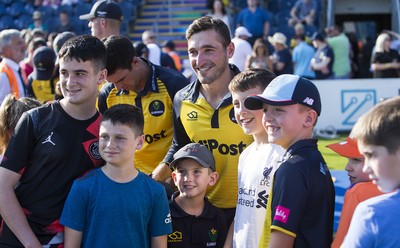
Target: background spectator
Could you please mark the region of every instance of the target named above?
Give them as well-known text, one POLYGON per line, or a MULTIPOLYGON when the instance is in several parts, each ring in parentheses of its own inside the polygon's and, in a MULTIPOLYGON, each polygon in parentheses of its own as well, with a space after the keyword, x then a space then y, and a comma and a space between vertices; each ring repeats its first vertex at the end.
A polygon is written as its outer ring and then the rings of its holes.
POLYGON ((231 21, 226 11, 223 1, 219 0, 214 0, 212 6, 211 10, 207 15, 211 16, 215 18, 221 19, 227 25, 229 29, 231 34, 232 34, 231 29, 231 21))
POLYGON ((265 42, 262 38, 258 38, 255 42, 253 46, 252 53, 248 57, 247 56, 245 68, 260 69, 267 69, 271 71, 273 70, 273 64, 268 51, 267 46, 265 42))
POLYGON ((378 37, 376 41, 375 49, 375 53, 372 57, 371 64, 371 68, 373 72, 373 78, 395 78, 399 77, 398 70, 400 67, 400 58, 398 52, 390 48, 391 38, 390 40, 390 35, 386 33, 381 33, 378 37))
POLYGON ((264 38, 266 40, 269 34, 270 27, 270 23, 269 16, 266 11, 259 7, 258 6, 258 0, 247 0, 248 7, 239 12, 237 19, 237 26, 243 26, 247 28, 249 32, 253 35, 249 40, 250 44, 253 45, 256 39, 260 38, 264 38))
POLYGON ((298 0, 292 8, 290 12, 291 17, 288 22, 289 25, 292 26, 296 25, 297 23, 301 23, 309 25, 314 25, 315 14, 316 12, 317 6, 315 1, 313 0, 298 0))
POLYGON ((235 36, 232 40, 232 41, 235 46, 235 50, 233 56, 229 59, 229 63, 235 64, 239 69, 241 72, 245 69, 247 57, 251 55, 252 51, 252 48, 249 42, 247 41, 249 37, 252 37, 252 34, 244 27, 238 27, 235 31, 235 36))
POLYGON ((47 25, 43 23, 42 13, 39 11, 34 11, 32 17, 33 23, 31 23, 28 27, 28 29, 32 30, 34 29, 38 29, 44 32, 46 35, 47 36, 48 29, 47 25))
POLYGON ((294 70, 294 74, 297 75, 301 76, 308 79, 314 79, 315 77, 315 73, 312 69, 311 71, 311 66, 310 64, 315 52, 314 48, 307 44, 305 40, 305 36, 303 35, 298 35, 297 37, 296 35, 297 44, 294 48, 292 54, 292 58, 294 70))
POLYGON ((74 25, 70 23, 70 17, 68 12, 64 10, 59 13, 59 24, 56 26, 55 31, 59 33, 67 31, 74 32, 76 32, 76 29, 74 25))
POLYGON ((327 33, 329 37, 326 39, 328 43, 332 49, 334 53, 334 58, 335 58, 333 66, 334 78, 337 79, 346 79, 350 78, 351 70, 351 47, 350 42, 348 38, 343 31, 341 27, 335 25, 335 26, 327 29, 327 33))
POLYGON ((316 79, 333 79, 334 74, 333 72, 334 54, 332 48, 327 44, 325 40, 325 36, 321 33, 315 32, 312 37, 313 46, 317 49, 311 62, 311 68, 315 71, 316 79))
POLYGON ((278 76, 284 74, 293 74, 293 68, 292 57, 290 52, 286 44, 287 40, 286 36, 282 33, 276 32, 272 37, 268 37, 268 41, 273 45, 274 49, 274 51, 271 57, 271 60, 273 64, 273 71, 277 77, 278 76))

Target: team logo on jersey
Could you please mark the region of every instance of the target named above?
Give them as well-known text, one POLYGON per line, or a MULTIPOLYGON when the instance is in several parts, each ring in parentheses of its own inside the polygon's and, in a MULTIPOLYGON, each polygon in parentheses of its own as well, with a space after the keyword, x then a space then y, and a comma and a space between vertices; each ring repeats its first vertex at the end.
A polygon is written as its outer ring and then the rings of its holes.
POLYGON ((289 217, 290 211, 290 209, 284 207, 279 205, 280 206, 277 206, 275 211, 274 220, 279 221, 286 224, 289 217))
POLYGON ((217 230, 213 228, 211 230, 210 229, 208 234, 211 242, 209 242, 207 243, 207 247, 211 247, 216 246, 216 242, 218 235, 217 230))
POLYGON ((187 116, 189 117, 188 121, 197 121, 198 117, 198 113, 196 111, 192 111, 188 113, 187 116))
POLYGON ((101 158, 99 151, 99 142, 97 141, 95 141, 89 145, 89 153, 92 158, 96 160, 102 159, 101 158))
POLYGON ((176 231, 174 231, 174 232, 168 235, 168 242, 171 243, 175 243, 182 242, 183 238, 182 232, 176 231))
POLYGON ((233 106, 229 113, 229 117, 232 122, 236 124, 237 124, 237 123, 234 112, 234 109, 233 106))
POLYGON ((262 208, 266 209, 267 204, 269 195, 268 194, 266 191, 267 190, 264 190, 260 192, 259 191, 258 196, 256 208, 262 208))
POLYGON ((151 115, 156 116, 160 116, 165 112, 165 108, 164 103, 158 100, 155 100, 151 102, 149 106, 149 111, 151 115))
POLYGON ((52 141, 52 137, 54 133, 52 131, 48 136, 42 143, 43 144, 49 143, 53 145, 53 146, 57 145, 52 141))

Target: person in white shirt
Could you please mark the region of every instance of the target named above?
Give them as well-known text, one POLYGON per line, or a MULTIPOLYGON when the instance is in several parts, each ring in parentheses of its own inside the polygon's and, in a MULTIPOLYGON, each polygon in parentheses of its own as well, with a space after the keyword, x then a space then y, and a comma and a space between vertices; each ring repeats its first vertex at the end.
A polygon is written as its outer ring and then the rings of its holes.
POLYGON ((252 52, 252 48, 250 44, 247 40, 248 38, 252 37, 252 35, 246 28, 242 26, 243 27, 238 27, 235 31, 235 36, 232 40, 232 43, 233 41, 235 47, 235 51, 232 57, 232 58, 229 59, 229 63, 235 64, 239 69, 242 72, 245 68, 245 64, 247 56, 249 56, 252 52))

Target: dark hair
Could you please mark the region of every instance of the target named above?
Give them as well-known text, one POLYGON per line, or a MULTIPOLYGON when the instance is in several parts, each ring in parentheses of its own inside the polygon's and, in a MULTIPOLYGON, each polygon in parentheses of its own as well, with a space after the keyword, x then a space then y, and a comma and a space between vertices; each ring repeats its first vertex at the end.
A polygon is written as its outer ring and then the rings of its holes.
POLYGON ((29 42, 28 47, 28 51, 35 50, 41 46, 47 46, 47 44, 46 40, 40 37, 37 37, 33 39, 29 42))
POLYGON ((221 0, 214 0, 213 2, 212 0, 211 13, 215 14, 213 13, 215 13, 214 6, 215 2, 218 1, 220 2, 222 7, 221 10, 223 15, 226 15, 226 11, 224 2, 221 0))
POLYGON ((132 62, 133 58, 137 56, 135 49, 131 41, 123 36, 117 35, 113 35, 102 39, 103 42, 106 48, 107 58, 107 66, 108 76, 114 74, 117 69, 127 69, 132 70, 132 62))
POLYGON ((59 61, 64 58, 75 59, 80 62, 92 61, 95 69, 98 71, 106 67, 107 60, 106 53, 106 49, 103 43, 97 38, 93 36, 89 35, 80 35, 71 38, 64 43, 58 54, 59 61))
POLYGON ((110 121, 114 125, 118 125, 118 124, 127 126, 132 129, 136 136, 143 134, 144 120, 143 113, 141 109, 135 106, 127 104, 118 104, 113 106, 108 109, 102 114, 102 118, 101 122, 110 121))
POLYGON ((244 91, 258 87, 262 90, 264 90, 272 80, 276 77, 274 73, 268 70, 264 69, 248 69, 242 72, 241 72, 234 77, 231 81, 229 85, 229 90, 231 91, 235 91, 244 92, 244 91))
POLYGON ((231 42, 230 32, 228 27, 222 20, 208 16, 204 16, 193 21, 193 23, 189 25, 188 29, 186 31, 186 38, 188 41, 191 37, 191 36, 197 33, 204 31, 213 30, 217 33, 218 33, 220 38, 219 38, 224 48, 227 48, 231 42))

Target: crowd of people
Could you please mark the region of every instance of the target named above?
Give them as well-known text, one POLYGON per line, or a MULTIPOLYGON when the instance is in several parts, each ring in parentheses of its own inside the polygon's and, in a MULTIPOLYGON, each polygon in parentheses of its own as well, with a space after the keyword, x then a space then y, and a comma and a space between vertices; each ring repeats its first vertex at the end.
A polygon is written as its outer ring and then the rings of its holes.
MULTIPOLYGON (((171 247, 341 247, 396 247, 400 242, 389 230, 400 228, 396 219, 399 202, 400 170, 399 96, 379 103, 358 120, 346 141, 328 147, 350 160, 346 167, 351 185, 346 193, 342 215, 335 240, 333 230, 335 191, 331 175, 313 135, 313 129, 323 109, 321 98, 313 79, 343 79, 352 78, 351 45, 340 27, 328 28, 309 37, 304 36, 304 25, 314 21, 313 1, 301 0, 295 5, 290 23, 298 33, 291 41, 280 31, 269 36, 268 18, 255 0, 248 0, 248 7, 238 14, 238 25, 233 32, 223 10, 224 1, 214 1, 212 14, 194 20, 185 31, 189 63, 195 77, 193 81, 183 74, 184 67, 176 53, 174 41, 168 40, 158 46, 156 33, 152 30, 144 31, 141 42, 134 43, 120 34, 122 11, 117 2, 101 0, 93 4, 90 13, 81 15, 80 19, 87 20, 92 34, 80 35, 64 30, 49 40, 43 29, 27 32, 10 29, 0 31, 0 153, 0 247, 171 247)), ((391 31, 378 35, 370 69, 379 77, 397 77, 398 53, 390 48, 391 31)))

